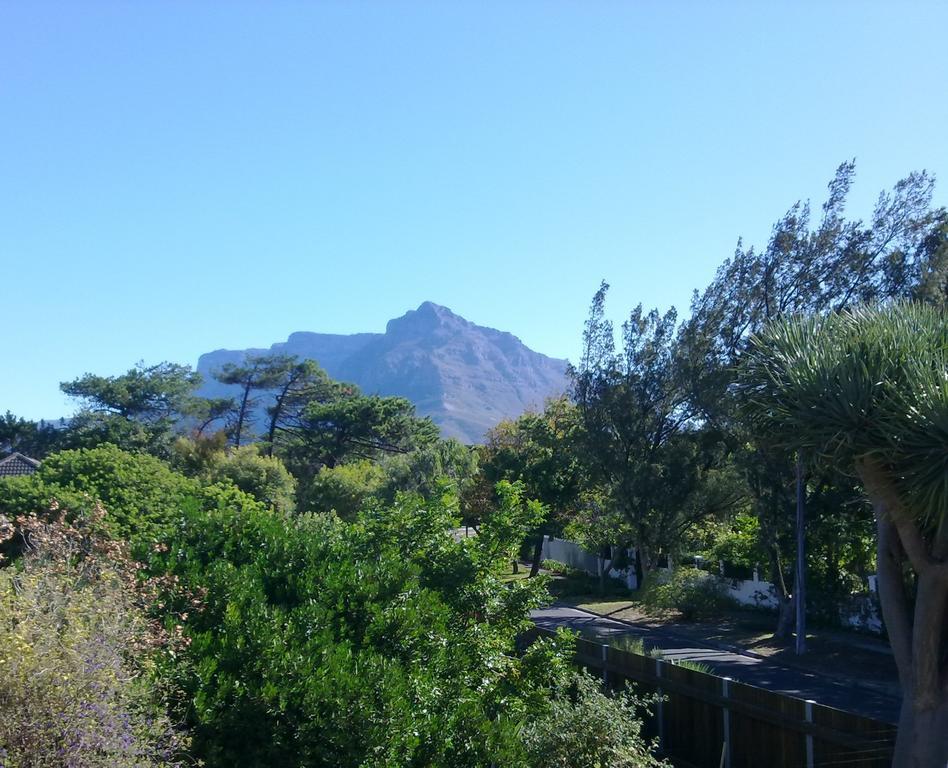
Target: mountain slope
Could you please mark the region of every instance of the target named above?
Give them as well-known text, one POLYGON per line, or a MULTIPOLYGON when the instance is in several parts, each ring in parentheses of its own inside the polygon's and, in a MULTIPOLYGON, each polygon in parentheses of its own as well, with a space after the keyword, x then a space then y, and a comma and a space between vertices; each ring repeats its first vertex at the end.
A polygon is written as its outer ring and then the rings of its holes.
MULTIPOLYGON (((335 379, 356 383, 365 393, 404 396, 415 404, 420 415, 430 416, 441 428, 444 435, 469 443, 481 442, 486 431, 505 418, 514 418, 530 408, 540 408, 546 398, 564 393, 566 386, 566 362, 531 351, 511 334, 477 325, 430 301, 388 323, 384 334, 338 335, 300 332, 291 334, 287 341, 272 345, 270 350, 315 360, 335 379)), ((225 363, 239 361, 246 353, 266 350, 219 350, 201 356, 197 367, 206 380, 200 394, 215 397, 233 393, 233 389, 220 384, 210 374, 225 363)))

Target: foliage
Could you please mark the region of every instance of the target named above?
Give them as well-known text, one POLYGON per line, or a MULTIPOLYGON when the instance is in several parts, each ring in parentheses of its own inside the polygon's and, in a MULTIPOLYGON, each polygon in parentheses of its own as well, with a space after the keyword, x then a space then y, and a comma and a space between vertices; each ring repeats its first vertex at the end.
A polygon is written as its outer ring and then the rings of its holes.
POLYGON ((524 738, 532 768, 573 768, 578 765, 593 768, 645 768, 667 765, 652 755, 654 747, 642 736, 640 714, 649 703, 627 690, 612 696, 602 692, 596 679, 584 671, 577 671, 554 688, 548 713, 527 723, 524 738))
POLYGON ((83 409, 70 421, 68 445, 72 447, 91 447, 103 442, 110 442, 130 450, 143 450, 166 456, 175 423, 192 408, 196 400, 192 393, 200 383, 200 376, 187 366, 164 362, 150 367, 140 363, 126 373, 116 376, 104 376, 88 373, 70 382, 63 382, 60 387, 64 393, 80 400, 83 409))
POLYGON ((554 515, 567 515, 574 505, 582 484, 582 468, 575 449, 581 424, 576 407, 566 397, 549 400, 541 413, 526 413, 515 420, 504 421, 488 432, 486 443, 480 450, 480 464, 483 482, 493 487, 500 481, 521 482, 528 497, 544 502, 554 515))
POLYGON ((266 505, 282 513, 292 513, 295 509, 296 482, 279 458, 261 455, 259 445, 249 445, 227 450, 221 433, 220 438, 179 438, 174 445, 174 463, 204 484, 231 484, 266 505))
POLYGON ((128 453, 113 445, 106 444, 96 448, 63 451, 48 457, 34 475, 0 480, 0 512, 11 518, 18 514, 45 513, 52 498, 73 513, 88 511, 95 502, 101 502, 108 511, 104 523, 109 533, 115 538, 155 537, 169 526, 186 498, 201 495, 195 483, 175 473, 165 464, 152 456, 128 453))
POLYGON ((146 617, 134 569, 121 546, 98 543, 81 520, 73 527, 54 514, 50 523, 21 519, 18 529, 28 530, 30 546, 16 568, 0 569, 0 609, 5 620, 0 624, 0 748, 3 764, 12 768, 60 765, 112 768, 170 768, 181 764, 187 738, 173 727, 148 664, 156 646, 167 646, 169 638, 146 617))
POLYGON ((831 463, 858 476, 874 508, 880 601, 903 689, 903 710, 895 761, 897 765, 943 765, 948 758, 948 745, 940 737, 948 723, 948 691, 943 682, 948 674, 948 635, 943 631, 948 617, 948 335, 948 315, 928 305, 895 303, 876 307, 857 308, 840 313, 780 320, 755 337, 745 361, 742 383, 750 425, 779 444, 797 447, 822 463, 831 463), (914 590, 907 584, 906 571, 914 572, 914 590))
POLYGON ((150 367, 140 363, 126 373, 118 376, 107 377, 88 373, 74 381, 61 383, 63 393, 79 399, 89 411, 106 413, 151 423, 172 417, 182 412, 192 392, 200 383, 200 376, 187 366, 165 362, 150 367))
POLYGON ((321 468, 306 488, 305 494, 301 500, 301 508, 308 511, 321 512, 333 511, 345 520, 352 520, 371 500, 376 500, 387 486, 388 478, 384 468, 377 463, 369 460, 361 460, 329 468, 325 466, 321 468))
POLYGON ((353 388, 326 402, 314 401, 307 405, 294 428, 286 430, 287 443, 283 450, 292 468, 298 468, 297 477, 307 476, 307 468, 333 467, 348 460, 359 459, 376 459, 385 454, 407 453, 417 446, 437 440, 437 429, 430 420, 416 418, 414 405, 404 398, 361 395, 353 388))
POLYGON ((462 498, 469 494, 478 474, 478 453, 454 438, 429 442, 424 442, 408 453, 390 453, 381 457, 380 464, 388 478, 384 498, 388 501, 393 500, 397 492, 415 493, 428 500, 443 491, 443 484, 446 480, 453 486, 455 494, 462 498))
POLYGON ((918 304, 893 304, 878 309, 859 308, 840 314, 790 319, 771 324, 763 335, 755 337, 745 363, 744 391, 752 424, 781 443, 810 452, 829 462, 851 468, 868 457, 884 466, 911 509, 930 530, 948 513, 948 424, 948 320, 944 312, 918 304))
POLYGON ((738 512, 727 522, 714 525, 711 531, 711 539, 700 553, 715 564, 720 561, 747 569, 752 569, 764 559, 764 553, 760 545, 760 525, 758 517, 747 512, 738 512))
POLYGON ((699 569, 687 567, 678 567, 665 580, 656 574, 652 575, 645 586, 642 599, 646 605, 661 610, 677 610, 685 621, 712 618, 735 606, 735 602, 727 593, 724 583, 720 578, 699 569))
MULTIPOLYGON (((788 636, 792 617, 790 567, 797 542, 793 531, 795 455, 762 439, 740 417, 741 394, 735 387, 739 360, 752 334, 760 332, 769 320, 798 313, 839 312, 865 301, 912 297, 935 303, 943 301, 948 251, 945 247, 946 213, 931 206, 933 179, 924 172, 910 174, 881 195, 871 217, 865 221, 846 217, 846 204, 855 175, 855 164, 842 163, 828 186, 827 198, 817 214, 807 202, 797 202, 775 223, 768 243, 758 250, 739 241, 734 255, 721 266, 710 285, 693 296, 690 317, 679 330, 680 360, 692 407, 704 430, 717 433, 733 463, 745 477, 752 512, 760 521, 760 542, 781 606, 777 636, 788 636)), ((808 478, 807 518, 812 521, 807 537, 808 560, 817 565, 811 596, 827 595, 829 600, 858 584, 873 567, 865 561, 871 546, 871 520, 852 481, 824 467, 808 478)))
MULTIPOLYGON (((330 515, 275 516, 256 509, 185 510, 166 551, 153 553, 151 573, 173 573, 181 586, 204 596, 200 609, 190 610, 184 623, 190 643, 181 662, 168 670, 182 692, 180 707, 194 730, 195 755, 213 765, 386 766, 487 766, 492 764, 526 768, 532 764, 522 729, 549 710, 551 691, 569 671, 569 645, 564 639, 537 642, 524 654, 518 653, 516 636, 530 625, 527 612, 545 599, 542 580, 502 581, 503 566, 516 542, 535 521, 540 505, 525 503, 514 485, 500 490, 505 503, 483 523, 479 537, 457 541, 449 532, 457 523, 457 504, 451 494, 429 501, 400 494, 388 508, 367 508, 350 524, 330 515)), ((183 601, 172 589, 164 599, 179 616, 183 601)), ((599 723, 606 730, 631 727, 627 722, 599 723)))
MULTIPOLYGON (((612 323, 605 317, 605 301, 608 285, 604 282, 594 297, 585 330, 583 352, 579 366, 570 369, 573 392, 583 423, 582 457, 601 490, 586 509, 591 527, 600 530, 603 517, 614 530, 611 544, 620 544, 620 552, 633 544, 637 550, 636 567, 639 576, 655 567, 660 554, 676 553, 682 544, 684 532, 698 521, 721 514, 736 499, 707 492, 708 474, 724 458, 715 433, 699 430, 684 361, 687 349, 676 335, 676 314, 673 309, 663 315, 636 307, 622 326, 622 349, 616 350, 612 323)), ((586 534, 585 540, 600 538, 586 534)))
POLYGON ((713 674, 712 668, 707 664, 689 659, 682 659, 671 662, 677 666, 697 672, 705 674, 713 674))
POLYGON ((331 380, 324 370, 311 360, 299 360, 295 357, 277 356, 273 364, 275 376, 270 379, 273 386, 272 402, 266 409, 268 427, 265 438, 268 455, 272 456, 281 432, 298 425, 301 413, 310 402, 324 402, 338 395, 346 386, 331 380))
POLYGON ((219 370, 213 372, 213 377, 223 384, 237 386, 239 394, 232 401, 231 423, 228 432, 237 448, 245 438, 249 439, 254 436, 255 409, 259 404, 259 397, 256 392, 277 388, 295 364, 295 358, 285 355, 263 354, 248 354, 238 363, 228 362, 219 370))
POLYGON ((17 417, 8 410, 0 419, 0 452, 7 453, 17 452, 35 459, 41 459, 59 448, 64 435, 64 430, 51 423, 42 421, 36 422, 17 417))
POLYGON ((542 502, 548 511, 541 524, 531 531, 524 545, 523 556, 532 558, 531 575, 537 575, 544 535, 560 535, 567 521, 575 515, 580 496, 585 486, 585 475, 577 450, 582 424, 576 407, 565 397, 548 400, 542 413, 527 412, 515 420, 504 421, 488 432, 486 443, 478 449, 478 476, 469 486, 464 499, 465 521, 476 525, 484 511, 496 503, 493 491, 499 481, 522 482, 527 495, 542 502))
POLYGON ((544 570, 554 574, 563 575, 570 575, 578 572, 569 565, 553 560, 545 559, 541 561, 541 566, 544 570))
POLYGON ((103 532, 112 538, 145 545, 160 539, 171 531, 184 507, 216 509, 222 505, 243 508, 259 507, 252 498, 232 485, 204 485, 171 470, 166 464, 152 456, 125 452, 113 445, 105 444, 96 448, 62 451, 47 458, 34 475, 0 479, 0 513, 11 519, 24 514, 46 515, 53 500, 71 521, 101 505, 106 511, 101 521, 103 532))

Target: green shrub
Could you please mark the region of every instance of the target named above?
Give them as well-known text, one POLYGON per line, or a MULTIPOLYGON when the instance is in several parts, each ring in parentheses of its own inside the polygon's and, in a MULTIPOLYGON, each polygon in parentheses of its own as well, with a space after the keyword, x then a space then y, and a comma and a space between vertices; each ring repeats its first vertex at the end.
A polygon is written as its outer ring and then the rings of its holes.
POLYGON ((322 467, 303 490, 301 502, 301 509, 314 512, 327 512, 334 511, 343 519, 352 520, 362 508, 376 498, 385 490, 388 479, 384 468, 378 463, 368 460, 360 460, 351 463, 338 465, 334 467, 322 467))
POLYGON ((721 579, 699 569, 688 567, 674 569, 667 581, 660 581, 659 574, 650 574, 643 589, 642 602, 649 607, 661 610, 677 610, 685 620, 712 618, 731 608, 735 607, 736 603, 727 593, 726 586, 721 579))
POLYGON ((572 575, 586 574, 566 564, 553 560, 546 559, 541 561, 541 566, 543 569, 555 574, 567 576, 572 575))
POLYGON ((261 455, 259 445, 253 444, 228 450, 222 432, 211 437, 194 439, 181 437, 175 441, 171 464, 175 469, 205 485, 218 484, 233 485, 262 503, 284 514, 296 511, 296 481, 279 458, 261 455))
POLYGON ((641 733, 641 713, 650 703, 627 690, 612 696, 603 692, 597 679, 584 671, 577 671, 554 690, 547 711, 540 717, 530 720, 525 727, 524 737, 530 768, 575 768, 579 766, 608 766, 612 768, 650 768, 667 765, 653 756, 654 747, 641 733))
POLYGON ((713 674, 713 671, 710 666, 704 663, 692 660, 684 659, 672 662, 677 666, 694 671, 706 674, 713 674))
POLYGON ((166 531, 186 498, 200 495, 200 487, 193 481, 174 472, 160 460, 145 454, 132 454, 107 444, 94 448, 63 451, 49 456, 33 476, 0 480, 0 512, 10 518, 25 514, 44 514, 49 510, 50 499, 54 499, 71 514, 89 513, 97 500, 108 510, 103 523, 111 536, 128 540, 138 536, 155 537, 166 531))
POLYGON ((516 639, 531 626, 528 612, 548 599, 541 579, 502 582, 502 567, 527 531, 535 525, 539 506, 523 501, 518 488, 508 484, 498 493, 502 503, 482 519, 479 536, 457 541, 450 533, 457 523, 456 507, 449 496, 433 501, 401 496, 388 507, 370 507, 349 523, 333 515, 278 516, 258 508, 187 509, 167 546, 152 553, 151 573, 168 573, 202 600, 197 609, 171 587, 162 602, 183 621, 190 644, 168 674, 181 692, 180 712, 193 728, 194 757, 214 766, 292 765, 298 768, 421 766, 452 768, 493 765, 524 768, 582 764, 583 748, 615 758, 614 765, 639 765, 621 760, 646 752, 631 705, 594 696, 587 686, 569 687, 571 648, 563 639, 539 640, 520 654, 516 639), (561 729, 575 729, 565 743, 561 729), (523 732, 532 723, 531 739, 523 732), (546 758, 545 741, 553 748, 546 758))
MULTIPOLYGON (((90 516, 96 509, 105 511, 98 521, 104 534, 114 539, 150 546, 170 534, 179 520, 182 509, 195 506, 214 510, 222 506, 239 509, 260 504, 231 484, 203 485, 172 470, 164 462, 149 455, 128 453, 111 444, 94 448, 63 451, 49 456, 34 475, 0 479, 0 515, 13 522, 19 516, 35 515, 48 520, 50 509, 64 512, 68 521, 90 516)), ((6 544, 5 553, 9 555, 15 540, 6 544)))

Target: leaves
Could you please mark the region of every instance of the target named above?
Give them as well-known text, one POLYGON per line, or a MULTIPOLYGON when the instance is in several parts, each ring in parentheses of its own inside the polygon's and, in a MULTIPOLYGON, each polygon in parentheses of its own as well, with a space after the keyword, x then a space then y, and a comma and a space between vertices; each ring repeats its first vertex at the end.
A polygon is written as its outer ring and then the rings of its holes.
POLYGON ((948 326, 946 313, 927 305, 895 303, 878 307, 860 307, 838 314, 778 320, 753 339, 743 367, 741 390, 746 399, 746 412, 755 429, 780 445, 811 450, 828 460, 851 470, 861 457, 872 456, 888 467, 919 517, 929 521, 943 517, 948 509, 948 326))

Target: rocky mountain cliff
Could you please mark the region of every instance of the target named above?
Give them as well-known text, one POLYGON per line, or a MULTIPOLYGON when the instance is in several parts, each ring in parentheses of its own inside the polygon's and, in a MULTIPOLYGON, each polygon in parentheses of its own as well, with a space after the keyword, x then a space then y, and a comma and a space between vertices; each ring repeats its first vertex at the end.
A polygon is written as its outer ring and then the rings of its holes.
POLYGON ((477 325, 432 302, 424 302, 419 308, 388 322, 385 332, 344 335, 297 332, 266 350, 219 350, 202 355, 197 366, 206 381, 200 393, 211 398, 232 394, 234 390, 215 381, 211 374, 227 362, 239 362, 247 353, 278 352, 315 360, 335 379, 355 383, 367 394, 404 396, 415 404, 419 414, 429 416, 440 426, 444 435, 469 443, 481 442, 486 431, 505 418, 514 418, 529 409, 542 407, 545 398, 562 394, 566 388, 566 362, 532 351, 512 334, 477 325))

